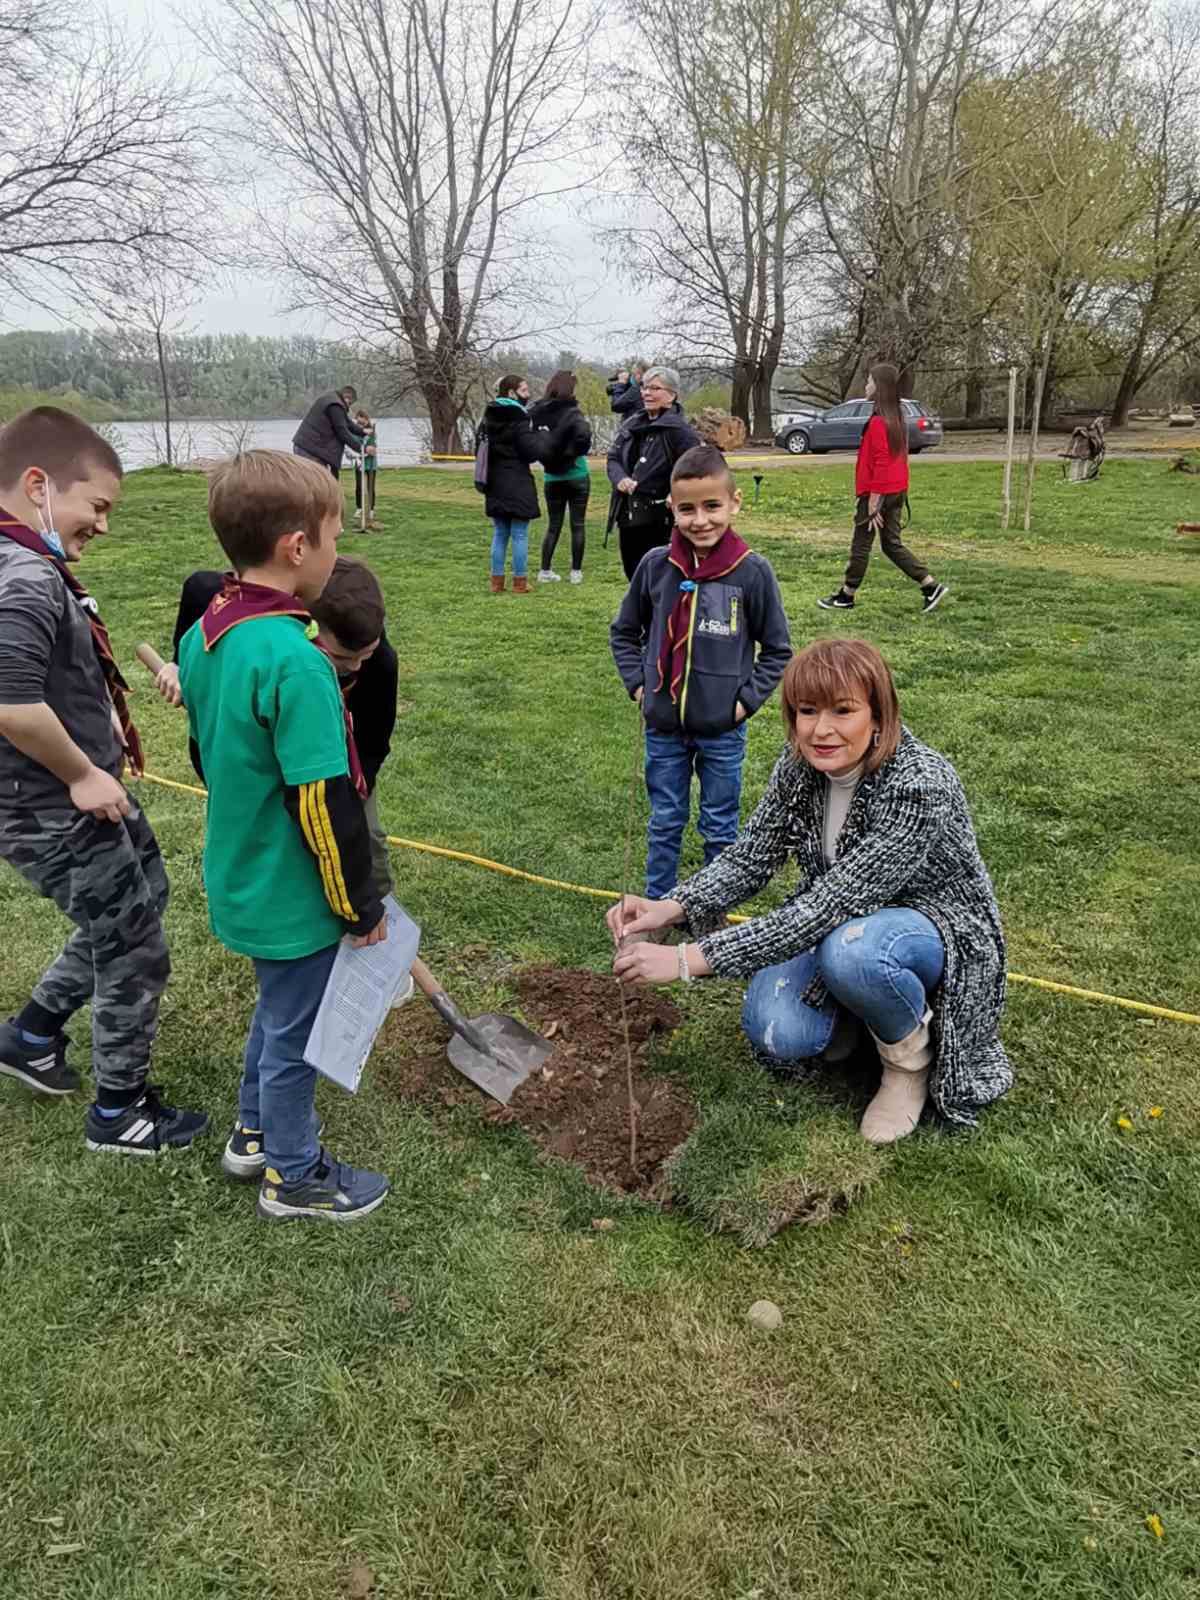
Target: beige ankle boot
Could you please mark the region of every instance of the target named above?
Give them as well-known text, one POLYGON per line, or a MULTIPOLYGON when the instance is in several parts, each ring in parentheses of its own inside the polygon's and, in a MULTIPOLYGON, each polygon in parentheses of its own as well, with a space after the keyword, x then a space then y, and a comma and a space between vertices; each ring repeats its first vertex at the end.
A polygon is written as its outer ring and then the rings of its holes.
POLYGON ((915 1130, 927 1097, 928 1078, 934 1055, 929 1028, 933 1013, 927 1010, 920 1024, 906 1038, 890 1044, 873 1035, 883 1069, 880 1087, 864 1114, 859 1130, 867 1141, 879 1145, 892 1143, 910 1134, 915 1130))

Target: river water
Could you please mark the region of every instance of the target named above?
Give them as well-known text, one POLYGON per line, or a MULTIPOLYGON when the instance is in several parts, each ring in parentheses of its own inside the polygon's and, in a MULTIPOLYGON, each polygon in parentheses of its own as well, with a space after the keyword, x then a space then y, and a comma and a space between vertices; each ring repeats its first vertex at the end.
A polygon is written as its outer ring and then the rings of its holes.
MULTIPOLYGON (((285 418, 238 422, 204 419, 185 419, 172 423, 173 452, 179 464, 199 458, 217 458, 234 453, 237 449, 264 448, 290 452, 299 418, 285 418)), ((377 421, 379 461, 382 466, 403 466, 416 464, 428 449, 428 424, 422 419, 384 416, 377 421)), ((161 422, 119 422, 108 425, 126 471, 154 465, 165 460, 165 436, 161 422)))

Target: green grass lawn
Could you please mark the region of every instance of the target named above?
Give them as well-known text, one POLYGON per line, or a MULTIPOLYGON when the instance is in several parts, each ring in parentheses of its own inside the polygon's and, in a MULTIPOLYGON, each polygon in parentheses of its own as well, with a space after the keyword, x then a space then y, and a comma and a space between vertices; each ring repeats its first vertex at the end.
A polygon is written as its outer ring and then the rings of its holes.
MULTIPOLYGON (((84 1153, 81 1104, 35 1104, 6 1079, 0 1089, 0 1593, 17 1600, 330 1600, 367 1590, 390 1600, 1193 1600, 1200 1591, 1200 1167, 1196 1030, 1014 986, 1003 1026, 1018 1085, 970 1137, 922 1133, 869 1161, 853 1142, 855 1108, 835 1090, 782 1089, 757 1075, 738 1034, 738 986, 705 983, 681 996, 687 1021, 656 1059, 693 1089, 704 1115, 686 1170, 694 1208, 668 1214, 591 1193, 572 1169, 539 1163, 520 1133, 399 1099, 388 1066, 439 1035, 429 1012, 412 1005, 389 1022, 358 1097, 320 1090, 330 1146, 393 1176, 393 1198, 356 1230, 270 1229, 254 1219, 254 1193, 221 1180, 218 1132, 198 1150, 154 1164, 106 1162, 84 1153), (735 1217, 749 1238, 764 1205, 815 1162, 865 1179, 846 1215, 752 1249, 704 1224, 735 1217), (783 1308, 783 1329, 759 1334, 745 1312, 761 1296, 783 1308)), ((894 664, 907 722, 961 771, 1005 915, 1014 970, 1194 1011, 1200 1008, 1199 546, 1174 539, 1174 522, 1200 517, 1200 487, 1158 463, 1110 463, 1097 485, 1069 487, 1044 468, 1033 536, 998 529, 998 465, 916 467, 909 541, 953 591, 938 613, 921 617, 914 588, 877 557, 852 616, 817 611, 845 561, 852 467, 767 474, 741 529, 776 565, 798 644, 833 631, 871 637, 894 664)), ((597 537, 606 496, 596 489, 586 583, 494 598, 486 592, 488 530, 468 474, 381 472, 382 535, 345 539, 380 572, 401 667, 402 718, 379 792, 388 829, 578 883, 618 887, 636 720, 608 658, 606 628, 622 591, 618 559, 597 537)), ((604 967, 602 905, 424 856, 398 854, 396 876, 434 969, 467 1008, 510 999, 513 969, 532 960, 604 967)), ((171 871, 174 974, 163 1008, 156 1077, 226 1128, 253 991, 250 969, 209 937, 201 892, 202 801, 142 786, 171 871)), ((188 781, 183 716, 152 700, 132 650, 143 637, 167 647, 182 577, 218 561, 199 478, 151 471, 130 478, 112 536, 90 548, 85 571, 133 675, 152 771, 188 781)), ((17 1007, 64 936, 59 915, 0 867, 1 1007, 17 1007)), ((775 707, 752 722, 745 799, 757 799, 782 740, 775 707)))

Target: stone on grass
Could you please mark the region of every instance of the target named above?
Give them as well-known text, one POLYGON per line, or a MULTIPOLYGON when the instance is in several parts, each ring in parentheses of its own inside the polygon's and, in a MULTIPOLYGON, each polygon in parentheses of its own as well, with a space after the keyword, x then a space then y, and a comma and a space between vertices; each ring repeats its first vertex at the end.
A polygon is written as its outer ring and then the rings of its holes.
POLYGON ((780 1307, 768 1300, 758 1300, 751 1307, 748 1314, 748 1321, 758 1329, 770 1332, 777 1330, 782 1324, 783 1319, 780 1307))

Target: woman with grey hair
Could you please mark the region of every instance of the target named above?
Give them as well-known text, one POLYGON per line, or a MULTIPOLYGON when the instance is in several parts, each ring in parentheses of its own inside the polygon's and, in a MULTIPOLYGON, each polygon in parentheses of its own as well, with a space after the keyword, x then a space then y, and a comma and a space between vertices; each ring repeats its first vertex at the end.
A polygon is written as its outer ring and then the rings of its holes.
POLYGON ((655 365, 644 373, 641 382, 641 407, 622 424, 608 453, 607 472, 613 488, 607 530, 615 525, 619 531, 620 550, 626 577, 631 580, 641 560, 650 549, 669 543, 674 519, 668 498, 673 464, 684 452, 703 441, 685 420, 679 400, 680 382, 676 370, 655 365))

